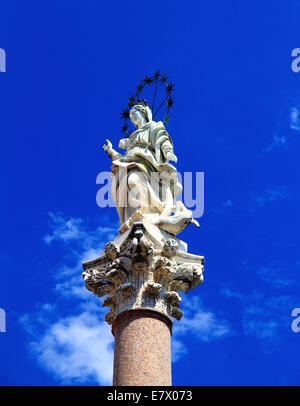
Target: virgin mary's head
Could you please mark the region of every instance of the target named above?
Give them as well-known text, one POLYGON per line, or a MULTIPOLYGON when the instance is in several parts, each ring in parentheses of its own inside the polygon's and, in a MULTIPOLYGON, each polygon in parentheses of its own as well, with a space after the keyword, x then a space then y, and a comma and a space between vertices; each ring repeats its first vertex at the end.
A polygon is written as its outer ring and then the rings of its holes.
POLYGON ((130 110, 129 116, 131 121, 136 127, 140 127, 144 125, 148 122, 152 122, 152 114, 151 110, 148 106, 141 104, 135 104, 130 110))

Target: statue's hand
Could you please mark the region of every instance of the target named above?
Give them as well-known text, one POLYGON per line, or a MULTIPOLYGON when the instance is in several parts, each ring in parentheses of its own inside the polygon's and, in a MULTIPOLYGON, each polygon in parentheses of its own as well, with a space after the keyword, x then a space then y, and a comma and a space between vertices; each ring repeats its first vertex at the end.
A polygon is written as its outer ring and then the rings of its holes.
POLYGON ((175 162, 176 164, 177 162, 177 158, 175 154, 171 152, 168 152, 166 155, 166 157, 167 161, 171 161, 170 160, 175 162))
POLYGON ((107 144, 104 144, 103 146, 103 150, 108 153, 110 153, 112 150, 112 144, 107 138, 106 140, 107 144))

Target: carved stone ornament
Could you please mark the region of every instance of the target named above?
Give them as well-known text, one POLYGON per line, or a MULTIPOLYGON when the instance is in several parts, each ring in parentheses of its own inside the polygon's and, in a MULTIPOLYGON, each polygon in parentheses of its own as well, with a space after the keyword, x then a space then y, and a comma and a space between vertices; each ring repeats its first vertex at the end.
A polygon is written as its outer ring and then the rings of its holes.
POLYGON ((104 297, 103 306, 109 307, 109 311, 105 317, 106 323, 111 324, 121 312, 132 309, 143 308, 157 311, 171 318, 181 319, 182 315, 179 305, 181 300, 180 291, 186 293, 203 282, 203 271, 204 257, 190 254, 179 250, 180 241, 175 237, 163 235, 159 229, 145 219, 133 223, 130 229, 120 235, 113 241, 107 243, 103 254, 99 258, 83 263, 84 270, 83 276, 87 289, 100 297, 104 297))

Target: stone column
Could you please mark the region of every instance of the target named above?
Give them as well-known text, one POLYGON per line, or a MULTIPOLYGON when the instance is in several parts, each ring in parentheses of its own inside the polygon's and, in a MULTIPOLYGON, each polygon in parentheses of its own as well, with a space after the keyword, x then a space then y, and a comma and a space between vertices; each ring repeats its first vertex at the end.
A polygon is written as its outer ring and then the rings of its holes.
POLYGON ((171 385, 171 352, 170 347, 172 324, 172 316, 180 321, 182 314, 179 305, 181 298, 179 291, 187 292, 202 283, 204 258, 184 251, 185 246, 175 237, 165 233, 143 218, 139 221, 134 221, 128 230, 118 235, 115 240, 106 244, 105 251, 99 258, 83 263, 83 276, 87 288, 99 297, 105 297, 102 305, 110 308, 105 317, 106 322, 112 326, 112 332, 115 338, 114 371, 113 385, 152 386, 171 385))
POLYGON ((171 333, 172 323, 170 319, 160 313, 145 309, 134 309, 120 314, 113 322, 112 331, 115 338, 114 369, 113 385, 120 386, 146 386, 150 385, 159 386, 171 386, 171 333))

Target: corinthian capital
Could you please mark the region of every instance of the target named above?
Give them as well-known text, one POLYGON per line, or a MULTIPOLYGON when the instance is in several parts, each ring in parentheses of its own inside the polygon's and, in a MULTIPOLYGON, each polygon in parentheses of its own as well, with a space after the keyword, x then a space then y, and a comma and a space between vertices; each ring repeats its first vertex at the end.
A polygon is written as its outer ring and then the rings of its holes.
POLYGON ((104 297, 103 306, 108 306, 110 310, 104 319, 111 325, 115 319, 120 313, 133 309, 149 309, 161 313, 170 318, 180 319, 183 315, 179 308, 181 300, 180 291, 187 292, 203 282, 203 271, 204 257, 190 254, 180 250, 180 241, 174 237, 163 234, 157 227, 151 226, 144 219, 133 223, 130 229, 126 231, 126 235, 120 235, 113 241, 107 243, 103 254, 99 257, 83 264, 84 271, 83 276, 87 289, 100 297, 104 297))

